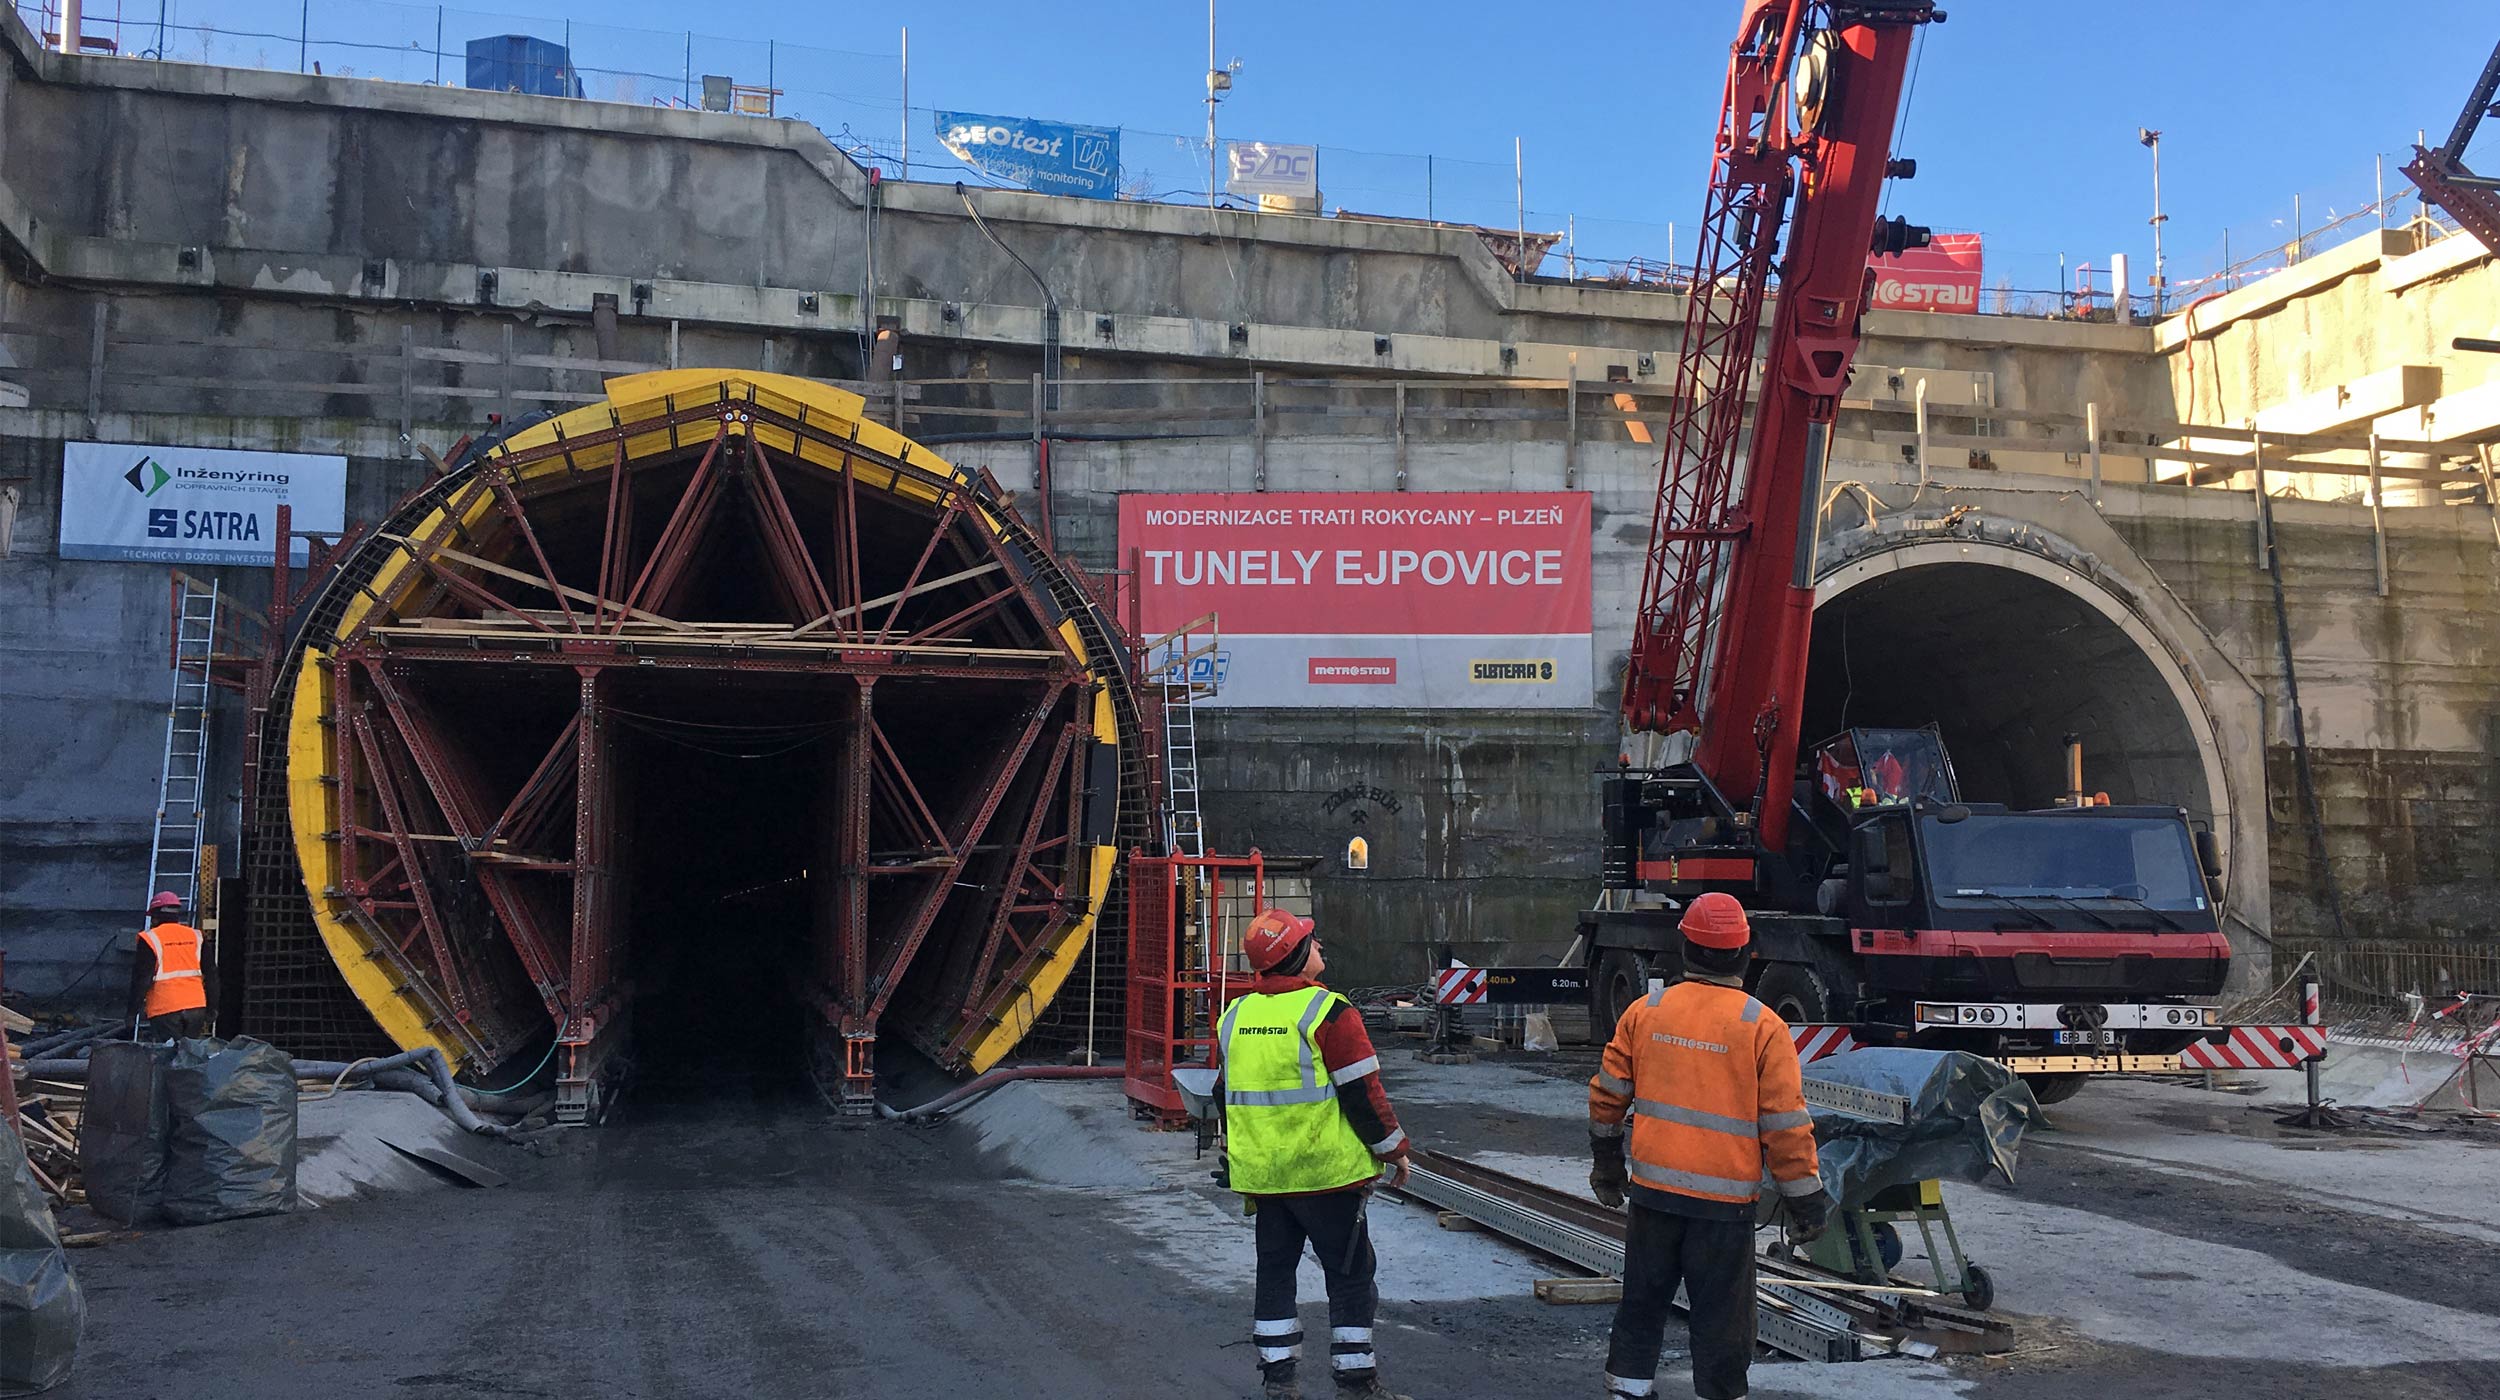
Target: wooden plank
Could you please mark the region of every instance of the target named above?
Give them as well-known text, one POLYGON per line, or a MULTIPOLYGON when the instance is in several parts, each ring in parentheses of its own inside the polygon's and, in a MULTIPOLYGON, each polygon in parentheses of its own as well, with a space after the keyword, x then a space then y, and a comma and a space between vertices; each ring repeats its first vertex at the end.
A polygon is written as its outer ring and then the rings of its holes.
POLYGON ((869 609, 894 605, 912 596, 1003 569, 1003 564, 994 560, 983 564, 935 579, 922 581, 910 589, 889 594, 834 611, 791 630, 788 635, 793 638, 803 637, 833 622, 864 613, 869 609))
MULTIPOLYGON (((428 546, 405 535, 377 532, 381 537, 398 543, 420 557, 431 555, 449 559, 545 590, 552 581, 467 554, 445 545, 428 546)), ((619 603, 602 599, 590 593, 557 583, 556 587, 572 600, 591 604, 602 609, 611 609, 673 631, 689 631, 689 625, 619 603)))
POLYGON ((1533 1284, 1534 1295, 1540 1300, 1555 1305, 1598 1304, 1614 1304, 1620 1302, 1622 1291, 1622 1280, 1610 1278, 1556 1277, 1536 1279, 1533 1284))

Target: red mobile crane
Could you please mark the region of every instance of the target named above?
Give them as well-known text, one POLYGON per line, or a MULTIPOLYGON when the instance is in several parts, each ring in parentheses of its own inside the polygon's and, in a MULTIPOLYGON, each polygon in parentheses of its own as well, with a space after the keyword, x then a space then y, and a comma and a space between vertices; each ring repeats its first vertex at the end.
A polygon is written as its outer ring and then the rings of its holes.
POLYGON ((1889 149, 1918 28, 1946 19, 1930 0, 1747 0, 1732 55, 1623 698, 1628 730, 1651 737, 1691 734, 1689 756, 1605 775, 1606 899, 1580 921, 1596 1025, 1602 1034, 1652 977, 1675 972, 1677 906, 1706 889, 1734 892, 1754 910, 1755 956, 1749 984, 1818 1051, 1859 1043, 1904 1043, 1988 1054, 2031 1076, 2045 1099, 2064 1097, 2091 1071, 2298 1063, 2318 1049, 2309 1027, 2226 1027, 2197 999, 2222 990, 2230 948, 2217 923, 2215 848, 2178 807, 2094 805, 2082 792, 2079 750, 2069 743, 2069 800, 2038 812, 1963 801, 1937 729, 1848 730, 1799 755, 1812 612, 1815 530, 1831 433, 1873 279, 1866 258, 1925 244, 1927 230, 1877 215, 1884 178, 1915 173, 1889 149), (1778 292, 1756 392, 1754 356, 1776 266, 1778 292))

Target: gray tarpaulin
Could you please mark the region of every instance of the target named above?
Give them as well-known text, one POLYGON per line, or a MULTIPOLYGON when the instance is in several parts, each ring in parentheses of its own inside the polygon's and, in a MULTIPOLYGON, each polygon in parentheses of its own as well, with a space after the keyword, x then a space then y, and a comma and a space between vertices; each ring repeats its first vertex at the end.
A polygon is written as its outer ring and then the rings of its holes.
POLYGON ((92 1210, 127 1225, 156 1219, 163 1188, 168 1128, 164 1071, 173 1058, 172 1046, 119 1042, 97 1045, 89 1061, 88 1090, 79 1139, 80 1165, 92 1210))
POLYGON ((297 1084, 290 1056, 272 1046, 246 1038, 229 1041, 206 1039, 180 1041, 164 1076, 169 1125, 162 1205, 165 1215, 177 1224, 192 1225, 293 1210, 297 1200, 297 1084))
POLYGON ((2029 1086, 2002 1065, 1967 1053, 1892 1048, 1865 1048, 1816 1061, 1805 1067, 1806 1079, 1908 1099, 1908 1123, 1890 1122, 1816 1104, 1808 1090, 1824 1188, 1844 1208, 1861 1205, 1882 1188, 1935 1178, 1978 1182, 1996 1174, 2011 1182, 2022 1136, 2042 1115, 2029 1086))
POLYGON ((13 1125, 0 1125, 0 1396, 30 1395, 50 1388, 68 1378, 75 1362, 85 1312, 83 1299, 59 1239, 49 1203, 36 1182, 13 1125))

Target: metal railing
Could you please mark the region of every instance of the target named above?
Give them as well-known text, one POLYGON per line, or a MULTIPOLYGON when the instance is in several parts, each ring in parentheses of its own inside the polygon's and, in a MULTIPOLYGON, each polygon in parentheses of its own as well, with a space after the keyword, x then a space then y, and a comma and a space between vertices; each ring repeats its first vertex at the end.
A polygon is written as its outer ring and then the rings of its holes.
MULTIPOLYGON (((856 160, 890 179, 928 179, 1012 187, 950 157, 936 137, 940 108, 912 103, 907 36, 898 28, 896 53, 852 51, 758 37, 730 37, 386 0, 205 0, 152 12, 90 1, 83 26, 94 53, 447 86, 495 86, 585 100, 724 111, 807 121, 856 160), (483 66, 472 80, 469 41, 510 37, 537 42, 483 66)), ((1320 200, 1338 214, 1411 219, 1552 237, 1552 247, 1529 273, 1583 284, 1675 288, 1689 285, 1692 230, 1673 221, 1619 218, 1558 204, 1534 163, 1367 150, 1319 144, 1320 200)), ((2299 260, 2365 221, 2402 222, 2420 215, 2410 188, 2385 189, 2390 167, 2383 164, 2374 200, 2307 226, 2294 195, 2288 217, 2242 228, 2235 262, 2231 230, 2198 256, 2216 270, 2172 281, 2164 310, 2299 260)), ((1119 199, 1194 205, 1246 203, 1209 187, 1209 155, 1204 135, 1120 126, 1119 199)), ((2076 290, 2064 252, 2027 249, 1995 254, 2000 277, 1982 290, 1979 313, 2069 319, 2108 318, 2109 293, 2076 290)), ((1699 188, 1700 167, 1638 164, 1616 188, 1645 186, 1674 198, 1699 188)), ((58 0, 11 0, 18 14, 38 35, 57 29, 58 0)), ((1219 139, 1292 135, 1261 130, 1220 134, 1219 139)), ((2148 318, 2157 300, 2148 291, 2135 299, 2148 318)), ((2075 248, 2079 260, 2098 263, 2106 252, 2075 248)))
MULTIPOLYGON (((1271 374, 1066 378, 1045 389, 1041 375, 826 382, 864 395, 870 415, 932 446, 979 441, 1248 439, 1256 489, 1265 489, 1268 446, 1279 439, 1326 437, 1382 440, 1391 448, 1396 488, 1407 489, 1414 443, 1452 440, 1559 443, 1566 490, 1577 486, 1580 449, 1600 444, 1651 446, 1671 421, 1668 385, 1618 380, 1271 374)), ((108 412, 251 412, 270 417, 362 417, 396 425, 404 439, 417 429, 599 402, 606 377, 672 367, 668 362, 526 351, 509 323, 491 348, 419 344, 414 325, 375 343, 282 344, 239 337, 136 334, 114 328, 109 302, 97 301, 82 335, 50 324, 0 323, 0 334, 37 351, 14 371, 39 408, 82 410, 92 422, 108 412)), ((2050 473, 2080 477, 2098 501, 2109 457, 2143 462, 2151 483, 2308 498, 2322 482, 2366 483, 2355 499, 2381 504, 2391 482, 2450 505, 2491 503, 2492 455, 2470 443, 2404 440, 2359 433, 2287 435, 2236 427, 2105 416, 2096 403, 2076 412, 1918 401, 1916 382, 1931 372, 1909 369, 1866 374, 1843 401, 1841 442, 1918 468, 1997 467, 1999 453, 2061 459, 2050 473)), ((789 358, 792 337, 757 336, 738 357, 768 371, 789 358)))

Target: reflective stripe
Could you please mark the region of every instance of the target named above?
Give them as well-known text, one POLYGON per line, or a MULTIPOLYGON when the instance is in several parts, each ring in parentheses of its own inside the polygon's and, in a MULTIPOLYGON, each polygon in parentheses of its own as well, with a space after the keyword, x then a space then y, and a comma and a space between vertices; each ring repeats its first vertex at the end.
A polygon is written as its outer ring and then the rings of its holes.
POLYGON ((1380 1067, 1378 1057, 1374 1055, 1331 1072, 1330 1077, 1332 1083, 1342 1085, 1350 1081, 1378 1071, 1380 1067))
POLYGON ((1650 992, 1646 999, 1645 1004, 1650 1007, 1656 1007, 1660 1005, 1666 989, 1662 986, 1650 992))
POLYGON ((180 972, 159 972, 153 980, 159 982, 186 979, 199 979, 204 975, 198 970, 180 972))
POLYGON ((1590 1124, 1590 1132, 1593 1138, 1611 1139, 1624 1137, 1626 1126, 1621 1122, 1610 1124, 1592 1120, 1590 1124))
POLYGON ((1376 1369, 1375 1353, 1367 1349, 1358 1352, 1332 1353, 1332 1371, 1339 1373, 1359 1371, 1370 1371, 1376 1369))
POLYGON ((1407 1136, 1402 1128, 1394 1130, 1388 1137, 1376 1143, 1366 1145, 1375 1156, 1385 1156, 1393 1152, 1407 1141, 1407 1136))
POLYGON ((139 940, 147 945, 153 954, 161 961, 163 953, 162 943, 151 930, 141 930, 138 935, 139 940))
POLYGON ((1807 1176, 1796 1180, 1780 1181, 1775 1183, 1778 1193, 1785 1197, 1802 1197, 1811 1195, 1823 1189, 1819 1176, 1807 1176))
POLYGON ((1633 1085, 1628 1081, 1618 1078, 1602 1068, 1595 1074, 1595 1085, 1604 1092, 1622 1097, 1629 1097, 1634 1093, 1633 1085))
POLYGON ((1740 1018, 1741 1022, 1749 1024, 1757 1022, 1766 1008, 1759 1000, 1749 996, 1740 1018))
POLYGON ((1254 1337, 1267 1338, 1289 1338, 1296 1341, 1300 1340, 1300 1325, 1297 1318, 1279 1319, 1254 1319, 1254 1337))
POLYGON ((1764 1133, 1811 1126, 1811 1116, 1809 1112, 1801 1110, 1762 1115, 1758 1120, 1760 1129, 1764 1133))
POLYGON ((1284 1106, 1323 1103, 1337 1096, 1333 1085, 1322 1084, 1317 1087, 1263 1091, 1246 1091, 1227 1089, 1224 1101, 1229 1105, 1268 1106, 1284 1106))
MULTIPOLYGON (((1628 1161, 1629 1175, 1635 1180, 1663 1188, 1698 1192, 1750 1200, 1759 1196, 1759 1181, 1721 1178, 1657 1167, 1634 1158, 1628 1161)), ((1807 1189, 1819 1189, 1811 1183, 1807 1189)))
POLYGON ((1317 1086, 1320 1081, 1314 1062, 1313 1028, 1328 1005, 1332 994, 1323 987, 1315 990, 1296 1028, 1302 1081, 1307 1086, 1317 1086))
POLYGON ((1264 1363, 1269 1363, 1299 1359, 1300 1348, 1298 1344, 1283 1346, 1262 1345, 1257 1348, 1259 1360, 1264 1363))
POLYGON ((1643 1117, 1750 1139, 1758 1137, 1756 1124, 1751 1121, 1644 1099, 1635 1102, 1635 1111, 1643 1117))
POLYGON ((1654 1393, 1654 1380, 1645 1379, 1635 1380, 1618 1377, 1608 1373, 1605 1377, 1610 1394, 1631 1397, 1648 1397, 1654 1393))
POLYGON ((1332 1343, 1359 1343, 1367 1345, 1371 1343, 1373 1338, 1373 1329, 1368 1327, 1334 1327, 1332 1331, 1332 1343))

